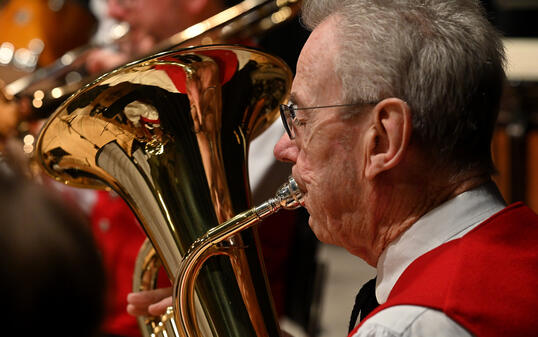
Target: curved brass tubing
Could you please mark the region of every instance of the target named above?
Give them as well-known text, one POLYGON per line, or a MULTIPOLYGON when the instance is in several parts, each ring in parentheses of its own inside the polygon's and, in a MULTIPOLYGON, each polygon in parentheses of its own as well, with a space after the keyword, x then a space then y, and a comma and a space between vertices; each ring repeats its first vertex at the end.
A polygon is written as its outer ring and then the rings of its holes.
POLYGON ((197 324, 194 297, 194 286, 198 274, 206 260, 215 255, 227 255, 233 259, 233 255, 228 254, 229 247, 220 244, 225 240, 258 223, 268 216, 275 213, 281 209, 293 210, 303 205, 303 197, 294 179, 290 177, 287 183, 281 186, 274 197, 260 205, 244 212, 216 227, 211 229, 202 237, 195 241, 181 263, 174 287, 175 298, 174 302, 176 317, 181 337, 193 337, 202 336, 197 324))

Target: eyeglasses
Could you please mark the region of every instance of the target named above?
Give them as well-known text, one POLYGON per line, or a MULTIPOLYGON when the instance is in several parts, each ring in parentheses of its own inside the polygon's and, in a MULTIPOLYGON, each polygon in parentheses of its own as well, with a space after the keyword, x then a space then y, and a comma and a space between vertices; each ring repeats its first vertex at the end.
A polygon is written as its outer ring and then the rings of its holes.
POLYGON ((297 105, 292 102, 287 103, 289 104, 280 104, 280 110, 281 118, 285 129, 290 139, 295 139, 295 130, 293 126, 297 119, 296 114, 296 110, 303 110, 316 109, 336 107, 340 107, 362 105, 376 104, 379 102, 362 102, 346 104, 330 105, 311 107, 303 107, 299 108, 297 105))

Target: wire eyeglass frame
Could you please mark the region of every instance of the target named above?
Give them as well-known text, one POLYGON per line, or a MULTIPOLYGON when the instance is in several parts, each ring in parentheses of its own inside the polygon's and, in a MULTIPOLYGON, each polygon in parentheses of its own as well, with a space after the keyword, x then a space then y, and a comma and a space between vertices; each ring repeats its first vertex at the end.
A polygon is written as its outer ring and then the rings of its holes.
POLYGON ((280 113, 283 124, 286 131, 290 139, 295 139, 295 133, 293 125, 296 119, 296 110, 305 110, 338 107, 354 106, 359 105, 367 105, 376 104, 379 102, 361 102, 345 104, 326 105, 322 106, 308 107, 298 107, 296 103, 290 102, 286 104, 280 104, 280 113))

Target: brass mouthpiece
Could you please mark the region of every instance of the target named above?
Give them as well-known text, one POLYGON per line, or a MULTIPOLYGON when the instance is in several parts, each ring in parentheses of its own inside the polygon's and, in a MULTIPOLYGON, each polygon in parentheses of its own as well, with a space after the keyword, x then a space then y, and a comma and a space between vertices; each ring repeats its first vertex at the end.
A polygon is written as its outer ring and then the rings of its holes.
POLYGON ((278 190, 275 195, 275 197, 270 199, 259 206, 255 207, 255 212, 261 219, 276 212, 282 208, 284 209, 291 210, 295 209, 304 205, 303 196, 294 178, 290 176, 288 179, 288 182, 284 183, 278 190))
POLYGON ((276 197, 279 201, 280 205, 285 209, 292 210, 302 206, 304 206, 304 202, 303 195, 293 177, 290 176, 287 183, 283 184, 276 193, 276 197))

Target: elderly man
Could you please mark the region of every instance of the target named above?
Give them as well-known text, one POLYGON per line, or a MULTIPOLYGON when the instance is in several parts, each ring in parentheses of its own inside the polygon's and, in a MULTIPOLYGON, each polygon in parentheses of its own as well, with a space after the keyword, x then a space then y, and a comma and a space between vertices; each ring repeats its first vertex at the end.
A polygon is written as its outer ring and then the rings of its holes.
POLYGON ((289 103, 280 107, 287 133, 274 148, 276 158, 294 163, 293 175, 305 196, 305 206, 310 214, 309 225, 320 240, 341 246, 378 269, 374 295, 381 305, 355 328, 349 336, 528 336, 538 334, 538 249, 538 216, 521 203, 506 207, 490 177, 493 167, 490 151, 490 141, 498 110, 503 78, 503 50, 499 38, 484 16, 478 1, 411 0, 407 1, 311 0, 304 5, 303 20, 313 31, 301 53, 289 103))

